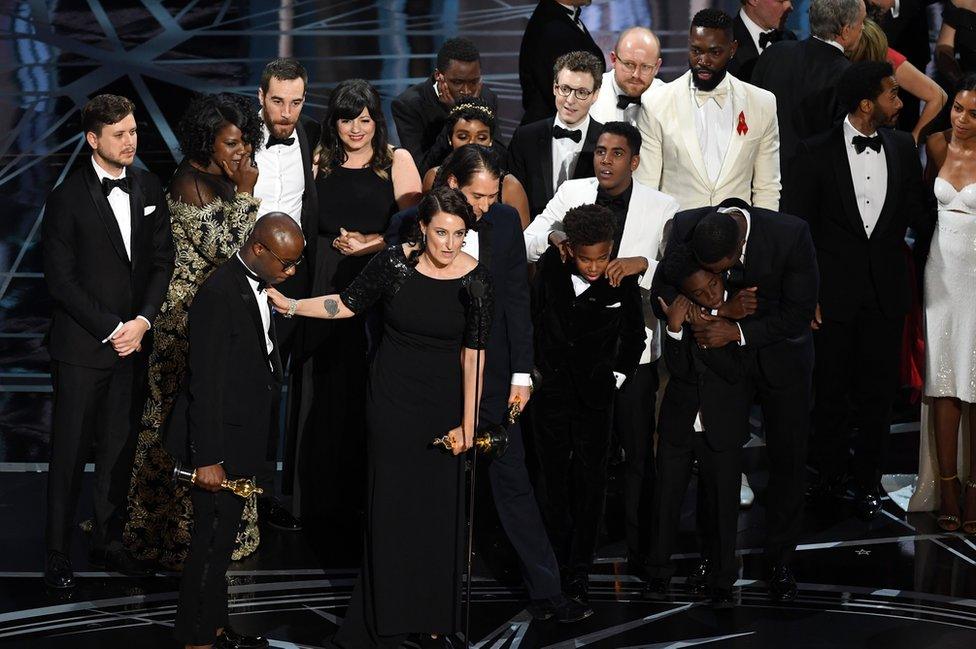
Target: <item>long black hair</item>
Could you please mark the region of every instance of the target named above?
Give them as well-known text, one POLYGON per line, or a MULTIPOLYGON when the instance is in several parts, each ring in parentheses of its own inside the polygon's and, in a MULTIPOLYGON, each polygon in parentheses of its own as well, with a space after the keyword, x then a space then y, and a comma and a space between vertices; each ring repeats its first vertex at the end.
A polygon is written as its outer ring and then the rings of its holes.
POLYGON ((262 120, 256 107, 249 98, 231 93, 199 95, 192 100, 177 126, 176 135, 181 150, 188 159, 205 166, 210 163, 218 131, 230 122, 241 130, 243 141, 251 146, 255 153, 263 144, 262 120))
POLYGON ((454 150, 444 161, 439 168, 435 176, 433 187, 446 186, 448 178, 453 176, 457 182, 459 187, 464 187, 471 183, 473 178, 477 173, 486 172, 500 180, 503 175, 500 155, 492 148, 476 144, 469 144, 454 150))
POLYGON ((388 132, 378 93, 369 83, 361 79, 349 79, 339 83, 330 95, 325 117, 322 122, 320 139, 316 151, 320 173, 327 175, 334 169, 344 164, 348 157, 338 132, 338 120, 356 120, 365 108, 376 126, 371 143, 373 153, 369 165, 372 170, 383 179, 388 179, 393 159, 389 144, 388 132))

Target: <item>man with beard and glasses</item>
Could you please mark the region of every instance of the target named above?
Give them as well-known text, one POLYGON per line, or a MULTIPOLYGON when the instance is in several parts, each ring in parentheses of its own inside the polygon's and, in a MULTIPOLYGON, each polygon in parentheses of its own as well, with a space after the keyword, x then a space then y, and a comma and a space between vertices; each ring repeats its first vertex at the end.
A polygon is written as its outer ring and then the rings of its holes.
POLYGON ((729 65, 729 72, 743 81, 750 82, 753 68, 761 53, 771 44, 784 40, 796 40, 796 35, 790 30, 784 27, 793 7, 792 0, 741 0, 742 5, 734 20, 734 37, 738 45, 737 51, 729 65))
POLYGON ((656 77, 662 64, 660 40, 651 30, 644 27, 635 26, 621 31, 614 48, 610 53, 610 58, 613 68, 603 74, 602 86, 604 90, 597 98, 590 110, 591 117, 601 123, 607 123, 613 121, 624 121, 636 126, 642 97, 652 89, 663 87, 665 82, 656 77))
POLYGON ((638 120, 643 142, 640 165, 635 175, 637 180, 675 198, 683 210, 719 204, 731 196, 756 206, 777 211, 780 199, 779 136, 776 114, 776 99, 772 94, 740 81, 728 73, 728 66, 737 49, 730 16, 718 9, 705 9, 694 15, 689 36, 689 72, 651 93, 645 98, 638 120))
POLYGON ((814 374, 815 396, 810 461, 819 472, 819 483, 813 487, 811 496, 838 501, 847 491, 846 477, 851 477, 855 512, 866 521, 881 512, 879 481, 887 447, 892 407, 898 385, 900 350, 904 320, 911 303, 910 280, 904 241, 909 225, 916 233, 922 251, 933 230, 934 213, 926 196, 918 153, 910 134, 882 127, 893 125, 902 106, 891 64, 884 62, 853 63, 838 81, 837 97, 848 116, 828 132, 799 144, 786 207, 809 223, 818 258, 820 277, 819 299, 813 323, 816 358, 814 374))
MULTIPOLYGON (((314 240, 318 229, 316 191, 312 170, 312 152, 318 140, 318 126, 313 121, 301 119, 308 77, 304 65, 292 58, 278 58, 267 64, 262 74, 258 94, 261 107, 264 145, 254 155, 260 173, 254 189, 254 197, 262 199, 257 218, 273 212, 282 212, 289 215, 301 228, 306 240, 314 240)), ((280 399, 276 399, 270 425, 268 459, 257 477, 259 486, 264 487, 265 495, 258 499, 258 520, 280 530, 295 531, 302 529, 300 523, 274 498, 274 481, 278 440, 280 399)), ((282 291, 300 298, 309 296, 314 245, 306 249, 304 261, 282 285, 282 291)), ((279 355, 286 368, 296 336, 296 320, 286 320, 278 324, 279 355)))

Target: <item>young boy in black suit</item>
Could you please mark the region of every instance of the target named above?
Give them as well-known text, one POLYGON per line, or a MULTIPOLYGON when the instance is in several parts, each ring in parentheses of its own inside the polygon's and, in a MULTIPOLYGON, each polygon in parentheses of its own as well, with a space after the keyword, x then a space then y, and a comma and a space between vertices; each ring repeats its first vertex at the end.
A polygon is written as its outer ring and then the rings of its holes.
POLYGON ((559 247, 551 247, 539 260, 532 293, 536 366, 543 378, 533 399, 536 446, 546 486, 543 511, 549 536, 561 566, 565 594, 583 603, 587 602, 588 576, 602 517, 606 476, 606 466, 614 393, 636 370, 644 345, 645 334, 641 298, 635 275, 625 278, 614 288, 605 275, 612 253, 617 219, 608 208, 590 204, 570 209, 562 220, 568 243, 564 260, 559 247))
POLYGON ((699 489, 704 490, 699 502, 704 509, 697 517, 703 526, 703 558, 709 561, 708 584, 713 607, 728 608, 734 605, 732 590, 738 571, 735 553, 742 444, 748 435, 749 391, 745 376, 746 350, 735 341, 715 350, 698 345, 692 332, 691 324, 718 309, 728 297, 722 276, 702 269, 689 247, 679 244, 668 251, 656 272, 664 274, 669 284, 680 288, 681 292, 670 305, 656 295, 667 318, 667 329, 663 341, 663 353, 670 375, 661 406, 658 426, 657 473, 654 494, 651 549, 647 567, 649 580, 643 595, 651 599, 665 598, 675 567, 670 558, 679 525, 682 501, 690 479, 693 459, 699 460, 699 489))

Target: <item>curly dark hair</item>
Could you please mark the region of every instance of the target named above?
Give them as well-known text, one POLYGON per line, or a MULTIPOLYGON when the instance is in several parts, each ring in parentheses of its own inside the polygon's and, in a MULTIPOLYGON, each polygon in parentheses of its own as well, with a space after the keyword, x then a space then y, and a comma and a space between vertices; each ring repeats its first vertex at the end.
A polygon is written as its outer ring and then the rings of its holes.
POLYGON ((733 32, 733 19, 730 15, 718 8, 707 8, 699 11, 695 14, 691 22, 691 28, 697 27, 723 30, 731 36, 733 32))
POLYGON ((250 98, 230 93, 213 94, 199 95, 192 100, 177 126, 176 135, 181 150, 187 158, 202 165, 208 165, 214 152, 214 146, 218 131, 228 124, 233 124, 241 130, 243 141, 252 147, 254 152, 263 146, 262 117, 250 98))
POLYGON ((338 120, 355 120, 366 109, 375 126, 375 130, 371 144, 373 153, 369 166, 376 174, 385 180, 389 177, 393 161, 393 155, 390 149, 388 131, 379 95, 373 86, 363 79, 348 79, 336 85, 329 98, 326 115, 321 124, 321 135, 316 151, 319 156, 319 171, 324 175, 328 175, 331 171, 345 163, 348 157, 338 131, 338 120))
POLYGON ((468 230, 477 230, 477 219, 469 203, 461 191, 444 185, 432 188, 417 205, 417 217, 413 219, 407 232, 402 236, 402 240, 414 245, 418 245, 419 249, 409 255, 408 261, 416 263, 424 249, 424 243, 420 225, 428 226, 435 215, 440 212, 451 214, 461 218, 468 230))
POLYGON ((449 112, 445 125, 445 131, 449 136, 453 133, 453 129, 460 120, 475 121, 480 121, 486 125, 491 131, 494 128, 496 117, 489 104, 479 97, 466 97, 459 100, 449 112))
POLYGON ((669 284, 680 289, 685 281, 699 270, 703 270, 690 245, 684 243, 680 243, 675 245, 669 246, 657 269, 665 283, 669 284))
POLYGON ((568 210, 563 218, 563 228, 570 244, 574 246, 592 245, 609 241, 613 241, 617 230, 617 218, 608 208, 594 204, 586 204, 568 210))
POLYGON ((581 51, 572 51, 562 55, 556 59, 553 68, 553 76, 554 82, 558 79, 558 75, 561 70, 565 69, 571 72, 584 73, 588 73, 593 78, 594 84, 593 91, 599 90, 602 84, 604 63, 591 52, 581 51))
POLYGON ((642 144, 642 139, 639 129, 627 122, 611 121, 604 124, 599 134, 608 133, 624 137, 627 141, 631 156, 640 155, 642 144))
POLYGON ((738 224, 733 216, 718 211, 710 213, 703 217, 695 227, 692 234, 691 247, 693 254, 700 263, 711 264, 730 257, 735 253, 741 239, 741 233, 738 224))
POLYGON ((894 72, 892 65, 887 61, 872 61, 866 60, 852 63, 841 75, 837 83, 836 95, 838 105, 848 114, 853 113, 858 107, 862 100, 876 101, 882 93, 882 83, 883 79, 893 76, 894 72))
POLYGON ((83 132, 92 132, 99 136, 103 127, 109 125, 118 123, 128 115, 134 113, 135 107, 132 101, 122 96, 107 94, 103 94, 94 97, 86 103, 81 112, 83 132))
POLYGON ((471 40, 461 37, 445 40, 437 53, 436 62, 437 70, 443 73, 447 71, 452 61, 471 62, 480 60, 480 54, 476 46, 471 40))

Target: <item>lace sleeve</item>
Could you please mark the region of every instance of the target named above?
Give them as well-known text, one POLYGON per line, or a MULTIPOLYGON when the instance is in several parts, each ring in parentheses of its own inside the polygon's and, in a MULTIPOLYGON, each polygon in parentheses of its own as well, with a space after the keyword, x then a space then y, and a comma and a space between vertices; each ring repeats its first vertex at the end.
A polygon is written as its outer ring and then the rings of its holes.
POLYGON ((489 272, 480 263, 475 269, 465 277, 462 283, 464 289, 466 312, 466 323, 464 335, 464 347, 471 349, 485 349, 490 332, 494 311, 494 292, 492 280, 489 272), (471 298, 470 285, 475 280, 480 280, 484 285, 486 290, 480 306, 476 306, 471 298))
POLYGON ((363 312, 383 297, 392 297, 399 289, 403 282, 415 270, 407 261, 399 243, 387 247, 371 259, 363 270, 341 294, 340 298, 347 308, 357 314, 363 312))
POLYGON ((168 201, 174 229, 174 238, 180 237, 188 241, 196 252, 213 265, 218 265, 234 254, 243 244, 255 223, 260 200, 248 194, 239 193, 230 202, 217 199, 202 207, 185 203, 170 196, 168 201))

